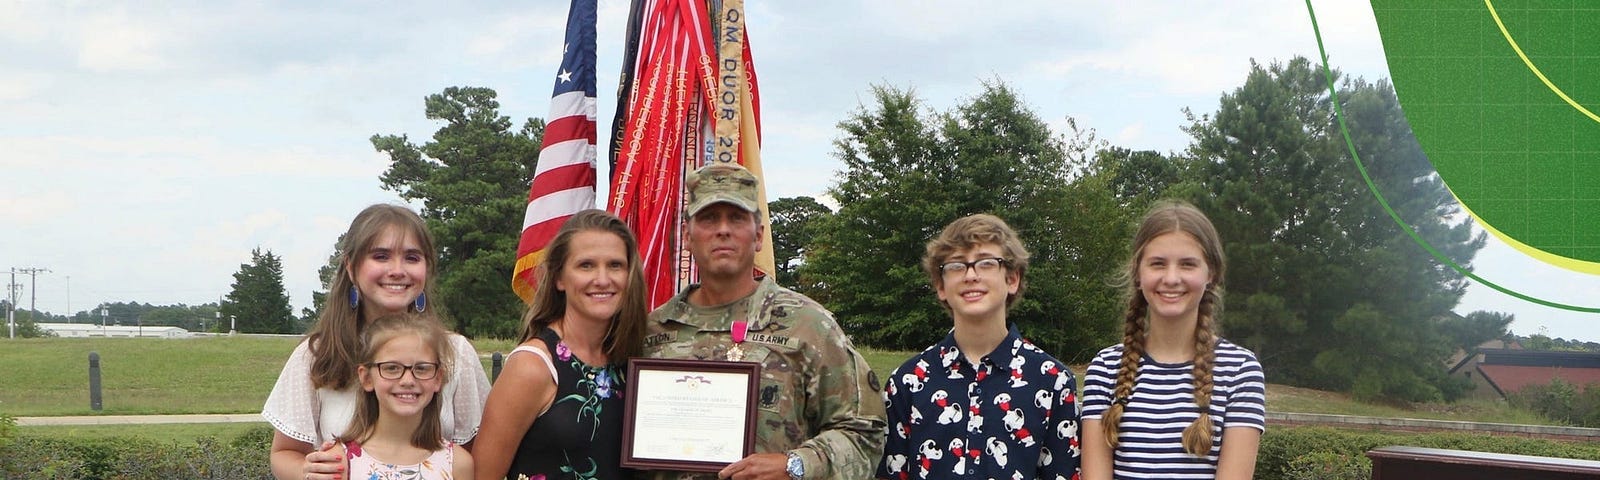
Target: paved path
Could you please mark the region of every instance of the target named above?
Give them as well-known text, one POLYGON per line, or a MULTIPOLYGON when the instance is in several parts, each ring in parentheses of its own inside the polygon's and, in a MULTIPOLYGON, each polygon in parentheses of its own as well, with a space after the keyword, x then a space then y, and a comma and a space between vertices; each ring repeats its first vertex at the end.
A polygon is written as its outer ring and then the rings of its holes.
POLYGON ((259 413, 247 414, 203 414, 181 415, 115 415, 36 417, 16 417, 16 425, 21 426, 86 425, 169 424, 192 423, 266 423, 259 413))

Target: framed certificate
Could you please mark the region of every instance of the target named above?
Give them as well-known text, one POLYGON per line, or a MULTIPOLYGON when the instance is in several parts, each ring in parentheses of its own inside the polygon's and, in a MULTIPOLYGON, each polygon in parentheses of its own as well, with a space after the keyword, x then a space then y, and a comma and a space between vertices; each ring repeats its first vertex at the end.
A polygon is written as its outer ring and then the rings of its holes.
POLYGON ((623 427, 622 466, 633 469, 714 472, 753 453, 756 412, 755 408, 760 376, 760 364, 740 362, 635 358, 629 361, 623 427))

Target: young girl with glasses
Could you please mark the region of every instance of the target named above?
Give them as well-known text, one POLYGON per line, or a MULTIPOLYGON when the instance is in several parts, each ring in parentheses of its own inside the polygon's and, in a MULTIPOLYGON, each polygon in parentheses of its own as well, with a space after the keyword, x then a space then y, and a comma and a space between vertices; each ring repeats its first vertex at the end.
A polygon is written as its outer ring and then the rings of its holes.
POLYGON ((1206 215, 1187 203, 1172 201, 1157 204, 1143 219, 1133 240, 1131 259, 1121 277, 1128 299, 1122 343, 1102 349, 1087 369, 1083 390, 1082 472, 1084 480, 1107 480, 1115 478, 1174 478, 1236 480, 1251 478, 1264 423, 1264 374, 1254 353, 1217 336, 1225 262, 1220 237, 1206 215))
POLYGON ((447 377, 448 365, 440 360, 452 358, 448 335, 436 318, 422 313, 398 313, 381 316, 366 328, 357 376, 364 393, 349 427, 337 438, 345 463, 343 478, 367 480, 437 480, 473 478, 473 462, 466 450, 444 438, 439 413, 441 402, 435 399, 447 377))

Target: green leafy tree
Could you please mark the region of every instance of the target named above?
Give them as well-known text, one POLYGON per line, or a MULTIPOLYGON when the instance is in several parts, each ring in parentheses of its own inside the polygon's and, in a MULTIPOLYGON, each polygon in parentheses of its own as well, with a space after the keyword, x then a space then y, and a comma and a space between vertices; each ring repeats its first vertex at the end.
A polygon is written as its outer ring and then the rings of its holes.
POLYGON ((55 336, 51 332, 36 325, 41 321, 46 322, 58 322, 63 320, 50 318, 48 314, 43 314, 29 310, 17 310, 11 314, 14 326, 3 325, 8 320, 4 317, 12 307, 8 300, 0 299, 0 329, 7 330, 0 333, 0 338, 14 334, 16 338, 34 338, 55 336))
POLYGON ((235 281, 220 308, 224 320, 231 318, 235 321, 237 330, 242 333, 273 333, 280 334, 297 333, 288 297, 284 289, 281 259, 270 251, 258 248, 253 250, 251 262, 240 266, 240 270, 234 274, 235 281))
POLYGON ((809 286, 799 278, 798 267, 805 262, 805 248, 813 239, 819 220, 833 214, 831 209, 808 196, 782 198, 771 202, 768 207, 771 217, 771 224, 778 283, 804 293, 815 293, 816 289, 809 286))
POLYGON ((875 106, 860 108, 839 125, 844 136, 835 142, 836 154, 846 166, 829 192, 842 209, 819 223, 800 276, 827 289, 822 298, 857 341, 884 348, 919 349, 940 339, 949 321, 919 264, 926 243, 952 220, 973 213, 994 213, 1018 230, 1033 256, 1028 290, 1009 316, 1032 340, 1063 358, 1082 358, 1110 340, 1111 316, 1115 306, 1104 285, 1105 268, 1119 257, 1121 229, 1103 227, 1125 225, 1125 216, 1115 205, 1105 182, 1070 182, 1073 169, 1087 166, 1093 133, 1079 132, 1070 140, 1056 134, 1004 84, 986 83, 982 92, 949 111, 923 116, 921 102, 912 91, 874 86, 875 106), (1079 297, 1074 288, 1095 291, 1079 297))
POLYGON ((143 313, 139 318, 138 323, 145 326, 175 326, 191 331, 197 331, 201 329, 200 315, 189 307, 181 305, 157 306, 143 313))
POLYGON ((1125 208, 1141 210, 1152 201, 1163 197, 1166 189, 1182 180, 1184 162, 1153 151, 1135 151, 1120 147, 1110 147, 1097 151, 1092 171, 1105 177, 1109 187, 1125 208))
MULTIPOLYGON (((1363 181, 1339 131, 1323 72, 1304 57, 1268 66, 1254 64, 1243 86, 1223 95, 1216 114, 1191 118, 1193 168, 1188 168, 1186 182, 1169 190, 1196 203, 1209 213, 1223 239, 1229 264, 1223 334, 1255 350, 1265 364, 1272 365, 1276 382, 1349 391, 1364 399, 1385 397, 1426 401, 1460 394, 1461 386, 1444 376, 1442 360, 1452 352, 1450 341, 1437 329, 1435 319, 1447 314, 1464 292, 1465 279, 1420 248, 1390 218, 1363 181)), ((1459 209, 1428 163, 1403 116, 1392 88, 1385 81, 1374 84, 1359 79, 1339 82, 1339 98, 1353 142, 1375 184, 1401 218, 1440 251, 1460 265, 1469 265, 1484 237, 1472 235, 1470 223, 1451 221, 1459 209)))
POLYGON ((510 119, 499 114, 495 91, 487 88, 451 87, 425 98, 425 117, 444 123, 427 143, 417 146, 404 136, 375 135, 370 139, 376 149, 390 156, 391 164, 381 177, 384 188, 399 192, 403 198, 423 203, 422 212, 440 253, 435 291, 443 298, 433 300, 431 308, 447 307, 458 331, 467 336, 509 337, 515 334, 522 303, 509 287, 530 182, 544 128, 543 121, 530 119, 520 131, 513 131, 510 119))
POLYGON ((87 310, 74 313, 70 318, 62 317, 57 321, 97 325, 102 322, 101 309, 106 308, 108 315, 104 318, 108 325, 175 326, 193 332, 217 331, 216 320, 218 305, 214 303, 191 306, 183 304, 167 305, 156 305, 134 302, 116 302, 97 306, 87 310))
POLYGON ((329 255, 328 262, 319 268, 318 272, 321 288, 311 293, 312 301, 312 306, 303 308, 298 322, 307 330, 314 325, 326 303, 327 297, 333 278, 337 271, 341 255, 340 246, 344 243, 345 235, 341 234, 335 242, 333 248, 333 253, 329 255))
POLYGON ((1452 314, 1440 319, 1439 326, 1441 332, 1449 338, 1452 346, 1470 352, 1485 342, 1496 339, 1504 338, 1507 334, 1507 327, 1516 319, 1514 315, 1500 312, 1484 311, 1474 311, 1463 317, 1458 315, 1452 314))
POLYGON ((1537 333, 1525 337, 1511 333, 1507 334, 1508 339, 1519 342, 1525 348, 1531 350, 1554 351, 1577 351, 1600 352, 1600 343, 1575 339, 1571 340, 1563 338, 1550 336, 1547 327, 1540 326, 1537 333))

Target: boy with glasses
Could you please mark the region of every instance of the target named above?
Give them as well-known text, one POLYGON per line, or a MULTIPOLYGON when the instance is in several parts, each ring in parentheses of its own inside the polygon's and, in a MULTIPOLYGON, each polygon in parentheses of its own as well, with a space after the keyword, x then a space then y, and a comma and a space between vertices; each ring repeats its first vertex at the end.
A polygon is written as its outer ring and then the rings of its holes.
POLYGON ((890 429, 876 476, 881 479, 984 478, 1072 479, 1079 473, 1078 411, 1075 392, 1076 382, 1065 364, 1026 341, 1006 321, 1006 311, 1022 294, 1029 255, 1014 230, 994 215, 976 214, 953 221, 928 245, 922 262, 942 306, 952 314, 953 328, 947 337, 904 363, 890 377, 883 391, 890 429))

